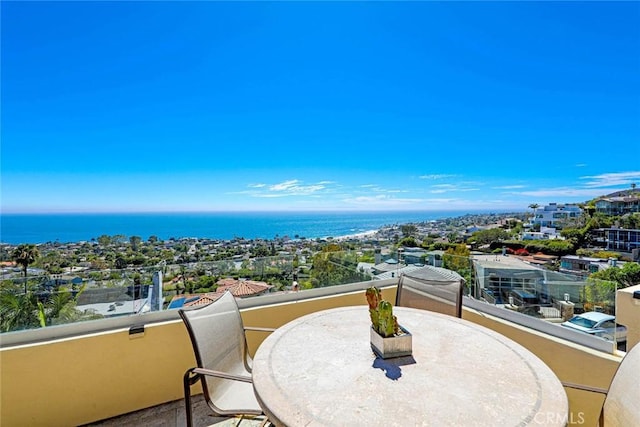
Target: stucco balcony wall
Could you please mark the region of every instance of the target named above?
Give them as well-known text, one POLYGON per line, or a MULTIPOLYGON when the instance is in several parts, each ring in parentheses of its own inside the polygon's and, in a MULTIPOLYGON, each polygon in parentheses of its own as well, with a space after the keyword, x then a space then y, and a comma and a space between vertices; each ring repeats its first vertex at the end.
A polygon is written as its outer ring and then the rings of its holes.
MULTIPOLYGON (((182 376, 185 370, 194 365, 193 353, 186 330, 176 314, 176 319, 146 324, 143 333, 130 335, 128 327, 58 339, 3 347, 0 352, 1 373, 0 378, 0 423, 3 427, 20 426, 65 426, 86 424, 182 399, 182 376)), ((495 330, 522 344, 546 362, 561 380, 586 383, 607 388, 622 356, 604 353, 518 326, 471 309, 464 309, 463 318, 495 330)), ((364 282, 360 284, 343 285, 328 291, 302 291, 285 299, 269 296, 240 303, 244 323, 249 326, 278 327, 295 318, 316 311, 334 307, 366 304, 363 290, 372 283, 364 282)), ((603 399, 601 395, 570 390, 568 394, 570 405, 570 424, 595 425, 603 399)), ((249 336, 249 347, 252 355, 264 338, 264 334, 255 333, 249 336)), ((391 301, 395 299, 395 284, 383 283, 383 296, 391 301)), ((509 367, 496 367, 504 370, 505 377, 509 375, 509 367)))

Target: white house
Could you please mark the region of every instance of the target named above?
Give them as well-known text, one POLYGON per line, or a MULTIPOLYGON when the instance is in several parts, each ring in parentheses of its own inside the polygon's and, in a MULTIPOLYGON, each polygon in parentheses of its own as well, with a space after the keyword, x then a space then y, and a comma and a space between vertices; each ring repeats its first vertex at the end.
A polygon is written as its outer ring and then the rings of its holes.
POLYGON ((564 221, 579 218, 582 214, 582 209, 575 204, 564 204, 550 203, 549 205, 545 206, 541 209, 539 208, 534 211, 534 216, 527 225, 531 227, 537 226, 561 229, 564 221))

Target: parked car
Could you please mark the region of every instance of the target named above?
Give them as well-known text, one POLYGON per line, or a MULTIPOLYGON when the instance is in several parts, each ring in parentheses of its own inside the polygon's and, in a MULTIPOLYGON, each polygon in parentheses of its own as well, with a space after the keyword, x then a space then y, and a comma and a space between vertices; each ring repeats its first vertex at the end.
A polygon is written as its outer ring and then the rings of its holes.
POLYGON ((615 322, 615 316, 600 312, 592 311, 575 315, 569 320, 562 323, 560 325, 582 332, 602 338, 609 341, 615 341, 618 343, 626 342, 627 336, 627 331, 626 327, 615 322))

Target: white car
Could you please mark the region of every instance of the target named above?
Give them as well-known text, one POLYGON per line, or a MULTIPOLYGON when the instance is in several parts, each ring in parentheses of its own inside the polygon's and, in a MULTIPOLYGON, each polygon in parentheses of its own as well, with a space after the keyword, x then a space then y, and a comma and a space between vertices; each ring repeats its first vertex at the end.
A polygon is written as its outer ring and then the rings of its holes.
POLYGON ((625 326, 616 324, 614 316, 596 311, 592 311, 576 315, 569 320, 560 325, 571 328, 575 330, 599 337, 609 341, 616 341, 617 343, 626 342, 627 330, 625 326))

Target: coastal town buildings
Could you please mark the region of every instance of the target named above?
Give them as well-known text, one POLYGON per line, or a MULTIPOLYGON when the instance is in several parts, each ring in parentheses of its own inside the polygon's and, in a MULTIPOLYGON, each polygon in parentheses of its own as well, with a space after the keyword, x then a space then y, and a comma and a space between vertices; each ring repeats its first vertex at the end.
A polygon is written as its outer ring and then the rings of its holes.
POLYGON ((603 230, 605 236, 606 250, 633 253, 632 259, 638 262, 640 253, 640 230, 636 229, 629 229, 609 228, 603 230))
POLYGON ((576 255, 566 255, 560 258, 560 271, 582 277, 586 277, 591 274, 611 267, 621 267, 625 263, 614 258, 606 259, 576 255))
POLYGON ((521 240, 537 240, 560 239, 565 239, 561 235, 556 228, 550 227, 540 227, 540 231, 523 231, 521 235, 521 240))
POLYGON ((612 215, 619 216, 627 214, 640 212, 640 190, 635 189, 632 191, 621 191, 599 198, 595 203, 596 212, 602 213, 608 215, 612 215))
MULTIPOLYGON (((167 260, 151 266, 127 267, 126 273, 109 271, 108 278, 118 275, 117 283, 167 269, 168 287, 194 283, 199 274, 219 276, 223 270, 233 272, 215 283, 219 289, 232 289, 253 325, 271 327, 277 315, 276 327, 283 325, 292 318, 321 309, 354 304, 365 286, 382 286, 392 295, 393 287, 402 273, 421 271, 426 275, 440 277, 443 281, 463 276, 446 263, 451 261, 448 251, 401 247, 398 228, 390 227, 370 235, 341 240, 357 262, 347 264, 331 263, 332 268, 356 269, 370 277, 363 282, 347 283, 296 292, 290 288, 296 282, 293 275, 287 276, 287 286, 278 288, 266 286, 255 288, 262 297, 243 292, 255 281, 238 277, 261 266, 278 269, 287 273, 300 272, 298 279, 307 280, 315 257, 324 247, 335 245, 338 239, 303 239, 265 241, 242 239, 238 253, 236 242, 199 239, 175 239, 170 242, 142 245, 146 253, 165 252, 167 260), (252 255, 273 244, 274 256, 256 257, 252 255), (214 259, 222 254, 233 254, 226 259, 214 259), (437 268, 431 263, 440 263, 448 268, 437 268), (187 259, 182 265, 173 263, 187 259)), ((473 273, 465 291, 465 316, 484 326, 491 325, 497 332, 524 339, 521 343, 534 349, 549 348, 563 357, 553 357, 553 361, 570 359, 557 369, 560 373, 571 372, 572 366, 581 361, 583 351, 576 351, 576 346, 581 345, 588 349, 591 359, 600 351, 603 355, 597 369, 605 372, 604 363, 610 363, 613 345, 603 339, 589 336, 581 337, 579 332, 567 331, 559 325, 574 313, 590 310, 611 310, 606 304, 584 303, 589 285, 585 277, 572 271, 551 271, 557 264, 557 256, 541 254, 500 253, 471 254, 473 273)), ((85 370, 84 357, 96 360, 106 353, 115 355, 102 381, 107 383, 122 374, 123 383, 131 384, 131 374, 136 376, 135 384, 151 381, 158 390, 158 378, 170 377, 168 389, 179 388, 185 363, 194 355, 181 353, 182 330, 171 316, 180 307, 208 304, 219 297, 219 291, 173 295, 174 289, 167 289, 168 309, 152 309, 154 287, 145 284, 138 291, 134 285, 129 294, 123 287, 87 292, 86 297, 112 293, 117 296, 99 308, 106 321, 121 326, 96 335, 91 329, 85 335, 39 344, 40 357, 22 354, 20 345, 8 350, 17 354, 12 365, 17 369, 22 366, 17 360, 27 359, 29 366, 59 358, 61 346, 68 361, 75 348, 72 342, 80 340, 83 350, 82 358, 73 359, 73 370, 63 370, 65 377, 72 378, 79 366, 85 370), (146 372, 162 372, 162 375, 132 374, 126 370, 143 360, 146 372)), ((629 343, 635 344, 639 329, 634 302, 625 302, 615 316, 628 330, 629 343)), ((153 399, 97 415, 92 421, 177 399, 176 395, 167 393, 153 399)), ((98 243, 73 245, 69 255, 84 251, 82 258, 93 259, 88 253, 99 254, 105 251, 98 243)), ((89 268, 75 271, 73 277, 82 277, 84 285, 94 284, 98 273, 89 268)), ((132 396, 150 395, 149 389, 131 391, 132 396)), ((59 375, 46 380, 58 387, 59 375)), ((97 312, 96 308, 83 303, 80 308, 97 312)), ((129 252, 126 244, 118 248, 119 253, 129 252)), ((9 273, 19 281, 18 271, 9 273)), ((618 260, 610 269, 623 264, 618 260)), ((74 388, 83 381, 73 381, 74 388)), ((79 323, 72 326, 90 328, 79 323)), ((609 300, 620 300, 615 294, 609 300)))
POLYGON ((544 227, 548 229, 562 229, 568 220, 573 220, 579 218, 582 213, 582 209, 576 204, 565 204, 551 203, 541 208, 536 209, 533 216, 527 225, 534 228, 540 228, 544 227))

